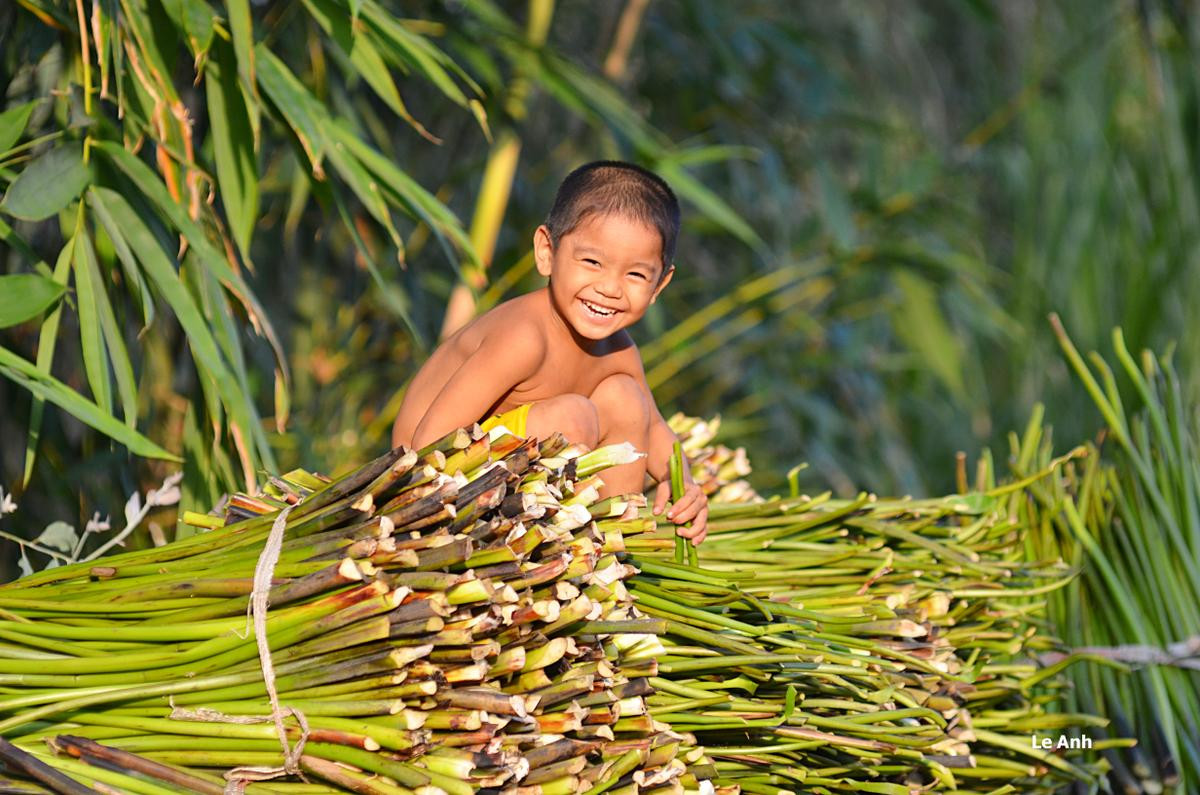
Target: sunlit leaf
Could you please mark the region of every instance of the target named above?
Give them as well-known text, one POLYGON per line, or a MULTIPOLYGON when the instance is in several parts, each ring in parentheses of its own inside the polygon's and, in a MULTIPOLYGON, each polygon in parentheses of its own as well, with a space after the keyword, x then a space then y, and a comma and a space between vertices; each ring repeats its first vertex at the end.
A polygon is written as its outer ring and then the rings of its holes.
POLYGON ((455 81, 452 74, 465 82, 477 95, 482 93, 479 87, 455 61, 435 46, 426 38, 408 29, 390 12, 386 10, 375 0, 362 0, 362 15, 375 33, 383 55, 412 69, 427 78, 447 97, 461 106, 466 106, 469 100, 455 81))
POLYGON ((749 224, 726 202, 696 179, 674 164, 664 164, 657 169, 681 198, 692 203, 702 214, 749 245, 765 251, 765 244, 749 224))
POLYGON ((416 217, 426 222, 439 238, 445 243, 448 258, 457 264, 455 249, 466 256, 471 264, 478 265, 477 254, 456 216, 445 205, 390 159, 368 145, 339 123, 335 122, 328 126, 330 136, 334 141, 342 144, 380 181, 385 190, 390 191, 396 200, 416 217))
POLYGON ((77 143, 66 143, 55 147, 31 162, 21 173, 0 202, 0 210, 23 220, 37 221, 50 217, 63 209, 78 196, 91 180, 91 169, 84 163, 82 145, 77 143))
POLYGON ((330 185, 330 193, 345 226, 349 232, 359 254, 360 260, 367 268, 383 299, 384 305, 406 324, 411 334, 421 343, 425 344, 422 335, 412 320, 407 296, 394 283, 383 276, 370 249, 363 240, 354 223, 340 190, 336 186, 330 185))
POLYGON ((64 286, 37 274, 15 274, 0 276, 0 328, 16 325, 36 317, 55 305, 65 291, 64 286))

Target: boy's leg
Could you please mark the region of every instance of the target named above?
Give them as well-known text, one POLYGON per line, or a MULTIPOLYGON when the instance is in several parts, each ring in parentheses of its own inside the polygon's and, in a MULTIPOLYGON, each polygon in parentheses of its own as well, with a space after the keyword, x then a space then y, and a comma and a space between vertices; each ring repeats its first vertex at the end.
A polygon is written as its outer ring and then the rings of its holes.
MULTIPOLYGON (((622 373, 610 376, 602 381, 591 394, 590 401, 595 407, 599 423, 598 446, 628 442, 640 452, 646 452, 649 440, 650 423, 653 412, 644 391, 633 377, 622 373)), ((632 463, 604 470, 600 475, 605 484, 600 496, 643 492, 647 461, 642 457, 632 463)))
MULTIPOLYGON (((565 394, 532 404, 526 422, 526 434, 543 440, 556 431, 563 433, 571 442, 593 448, 603 445, 629 442, 640 452, 647 451, 652 410, 642 389, 632 377, 624 374, 617 374, 604 379, 587 398, 578 394, 565 394)), ((608 469, 600 475, 605 484, 600 496, 642 492, 647 465, 643 456, 633 463, 608 469)))
POLYGON ((586 396, 568 393, 535 403, 530 407, 526 422, 526 435, 540 439, 545 439, 555 432, 561 432, 572 443, 583 445, 590 449, 595 448, 600 440, 597 407, 586 396))

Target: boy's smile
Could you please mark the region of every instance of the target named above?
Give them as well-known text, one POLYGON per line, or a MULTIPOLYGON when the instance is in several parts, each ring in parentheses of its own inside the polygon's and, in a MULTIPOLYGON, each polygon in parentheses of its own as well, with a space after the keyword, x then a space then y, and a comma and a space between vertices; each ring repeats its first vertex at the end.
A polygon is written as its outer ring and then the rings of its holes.
POLYGON ((534 235, 535 256, 539 272, 550 279, 549 292, 556 313, 578 335, 593 341, 604 339, 636 322, 670 280, 673 266, 664 273, 661 237, 654 228, 644 223, 613 214, 591 215, 553 245, 546 227, 540 227, 534 235))

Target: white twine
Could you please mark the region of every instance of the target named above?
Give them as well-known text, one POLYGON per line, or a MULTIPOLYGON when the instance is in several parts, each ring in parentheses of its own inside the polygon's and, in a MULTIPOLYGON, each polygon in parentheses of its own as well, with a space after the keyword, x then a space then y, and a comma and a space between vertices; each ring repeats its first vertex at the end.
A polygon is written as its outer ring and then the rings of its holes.
POLYGON ((225 795, 241 795, 248 781, 268 780, 284 775, 298 774, 300 770, 299 761, 309 734, 309 728, 303 713, 293 708, 280 706, 275 680, 275 675, 267 635, 267 613, 269 605, 269 595, 275 568, 279 559, 288 516, 294 506, 289 505, 280 512, 274 521, 256 565, 248 611, 252 616, 260 664, 272 712, 270 719, 274 722, 284 755, 283 767, 259 767, 249 766, 232 769, 224 775, 227 780, 225 795), (294 748, 288 742, 284 718, 285 712, 291 714, 300 726, 301 734, 294 748))

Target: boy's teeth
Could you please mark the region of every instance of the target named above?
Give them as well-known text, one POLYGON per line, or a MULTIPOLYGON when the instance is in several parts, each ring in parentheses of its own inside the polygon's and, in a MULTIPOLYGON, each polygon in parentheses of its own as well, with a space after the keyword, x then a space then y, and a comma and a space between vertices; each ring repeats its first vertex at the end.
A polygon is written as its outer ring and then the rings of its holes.
POLYGON ((616 313, 616 310, 606 309, 600 307, 585 300, 583 302, 588 309, 594 313, 605 316, 610 316, 616 313))

